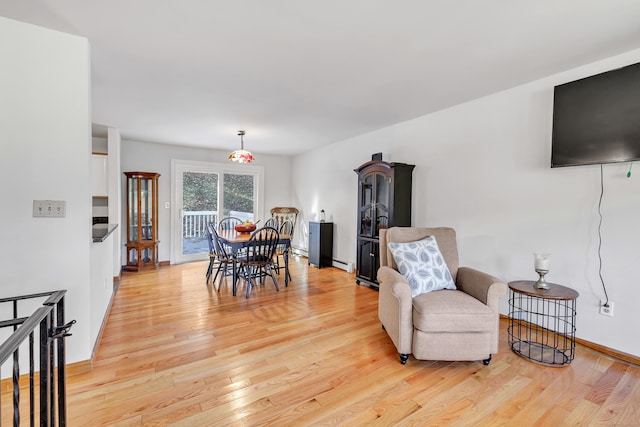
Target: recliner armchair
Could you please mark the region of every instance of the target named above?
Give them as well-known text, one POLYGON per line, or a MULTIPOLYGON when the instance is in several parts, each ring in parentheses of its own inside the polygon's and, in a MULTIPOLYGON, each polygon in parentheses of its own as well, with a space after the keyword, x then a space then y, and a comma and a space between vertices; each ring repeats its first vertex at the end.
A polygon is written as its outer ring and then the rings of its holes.
POLYGON ((489 364, 492 355, 498 352, 499 322, 499 299, 507 293, 507 286, 495 277, 467 267, 459 267, 455 230, 446 227, 434 228, 394 227, 380 230, 380 267, 378 271, 379 293, 378 316, 384 328, 393 342, 400 356, 401 363, 405 364, 410 354, 422 360, 463 361, 482 360, 485 365, 489 364), (398 271, 391 251, 388 247, 389 242, 411 242, 421 240, 429 236, 434 236, 456 286, 457 290, 440 290, 423 293, 413 297, 410 285, 398 271))

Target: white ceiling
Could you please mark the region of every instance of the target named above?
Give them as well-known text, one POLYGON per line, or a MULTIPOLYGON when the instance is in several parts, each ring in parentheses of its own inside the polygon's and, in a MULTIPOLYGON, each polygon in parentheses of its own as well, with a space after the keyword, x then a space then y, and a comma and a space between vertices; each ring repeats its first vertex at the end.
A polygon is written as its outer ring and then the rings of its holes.
POLYGON ((640 47, 640 0, 225 0, 0 0, 0 15, 89 38, 91 47, 92 69, 92 111, 94 123, 117 127, 125 139, 229 149, 239 146, 238 129, 246 129, 245 146, 254 153, 293 154, 358 135, 542 77, 640 47))

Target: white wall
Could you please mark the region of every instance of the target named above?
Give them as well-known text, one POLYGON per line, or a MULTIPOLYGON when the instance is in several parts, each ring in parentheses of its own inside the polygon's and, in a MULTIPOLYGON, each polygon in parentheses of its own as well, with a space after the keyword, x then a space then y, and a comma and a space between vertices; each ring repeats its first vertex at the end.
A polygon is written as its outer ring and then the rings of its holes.
MULTIPOLYGON (((604 164, 604 184, 602 244, 603 274, 610 300, 615 303, 614 318, 598 315, 598 301, 605 296, 598 275, 597 207, 600 191, 600 167, 592 166, 550 169, 550 157, 553 86, 562 83, 640 61, 640 49, 631 52, 374 132, 298 156, 293 163, 294 203, 301 207, 307 219, 322 208, 332 215, 340 234, 334 249, 334 257, 355 262, 356 178, 352 169, 370 158, 370 152, 383 151, 384 160, 417 164, 413 176, 413 224, 417 226, 451 226, 457 229, 461 264, 478 268, 496 275, 505 281, 535 279, 532 252, 550 252, 552 256, 548 281, 572 287, 580 293, 577 304, 577 337, 640 357, 640 340, 634 326, 640 323, 640 313, 636 307, 640 294, 638 264, 640 260, 640 173, 627 179, 628 164, 604 164), (341 161, 335 154, 344 153, 341 161)), ((508 311, 506 298, 501 306, 504 314, 508 311)))
POLYGON ((113 292, 114 239, 116 232, 114 232, 102 242, 92 243, 90 249, 90 301, 91 306, 90 313, 90 333, 91 351, 93 351, 106 315, 113 292))
POLYGON ((92 345, 90 341, 90 308, 89 299, 91 227, 90 122, 90 66, 88 41, 84 38, 70 35, 0 17, 0 183, 0 237, 0 296, 4 297, 66 288, 66 318, 78 320, 67 340, 67 361, 72 362, 89 359, 92 345), (66 218, 32 218, 32 204, 34 200, 66 200, 66 218))
MULTIPOLYGON (((127 140, 123 140, 121 147, 121 172, 133 171, 156 172, 161 174, 158 182, 159 216, 158 222, 159 240, 159 258, 161 262, 170 260, 171 252, 171 210, 165 208, 165 203, 171 202, 171 159, 224 163, 228 162, 229 152, 217 150, 127 140)), ((291 202, 291 158, 286 156, 279 156, 267 155, 254 152, 256 159, 251 165, 264 166, 265 174, 264 215, 268 217, 271 207, 278 206, 289 206, 291 202)), ((120 231, 123 243, 126 242, 126 196, 125 192, 126 180, 122 179, 122 227, 120 231)), ((126 261, 124 249, 122 255, 122 264, 126 261)))
POLYGON ((384 161, 403 161, 392 157, 392 136, 388 133, 391 127, 377 131, 295 157, 292 166, 292 189, 293 205, 300 210, 296 237, 292 243, 293 248, 308 249, 308 222, 320 220, 320 211, 325 209, 326 221, 334 223, 334 259, 346 262, 355 262, 357 190, 357 176, 354 170, 363 163, 371 160, 371 154, 382 152, 384 161))
POLYGON ((111 238, 113 249, 113 253, 111 257, 112 263, 112 277, 119 277, 121 272, 121 267, 120 256, 122 245, 122 227, 124 227, 126 232, 126 225, 122 218, 122 205, 125 203, 122 198, 122 188, 121 184, 124 180, 121 171, 121 137, 118 129, 114 128, 107 128, 107 135, 108 159, 108 186, 109 190, 108 201, 109 205, 108 210, 109 223, 116 224, 121 228, 113 232, 111 238))

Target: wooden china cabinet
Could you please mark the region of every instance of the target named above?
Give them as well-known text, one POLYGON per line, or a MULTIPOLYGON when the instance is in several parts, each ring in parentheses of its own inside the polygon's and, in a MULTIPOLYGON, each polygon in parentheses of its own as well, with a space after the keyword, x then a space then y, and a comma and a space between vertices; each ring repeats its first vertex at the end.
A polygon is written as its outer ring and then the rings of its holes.
POLYGON ((127 258, 125 270, 136 271, 146 268, 155 268, 159 265, 158 256, 158 179, 161 174, 148 172, 125 172, 126 177, 127 211, 126 223, 127 227, 127 237, 126 250, 127 258))
POLYGON ((374 288, 378 288, 377 273, 379 266, 379 229, 395 226, 411 226, 411 206, 412 172, 415 166, 403 163, 390 163, 377 159, 363 164, 354 171, 358 174, 357 250, 356 269, 356 284, 363 282, 374 288))

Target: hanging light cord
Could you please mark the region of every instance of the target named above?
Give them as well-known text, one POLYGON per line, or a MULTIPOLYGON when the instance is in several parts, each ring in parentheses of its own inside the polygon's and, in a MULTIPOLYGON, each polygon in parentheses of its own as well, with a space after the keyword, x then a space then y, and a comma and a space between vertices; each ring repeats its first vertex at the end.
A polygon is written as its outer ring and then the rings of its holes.
POLYGON ((606 288, 602 274, 602 254, 601 256, 602 238, 601 229, 602 225, 603 217, 601 209, 604 191, 603 178, 603 166, 604 165, 600 164, 600 186, 601 188, 598 206, 599 221, 598 228, 598 251, 599 267, 598 272, 599 276, 604 292, 606 300, 604 306, 608 307, 609 300, 606 288))

